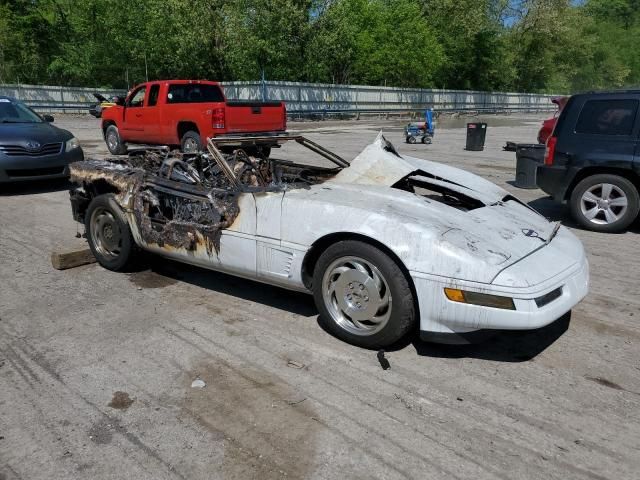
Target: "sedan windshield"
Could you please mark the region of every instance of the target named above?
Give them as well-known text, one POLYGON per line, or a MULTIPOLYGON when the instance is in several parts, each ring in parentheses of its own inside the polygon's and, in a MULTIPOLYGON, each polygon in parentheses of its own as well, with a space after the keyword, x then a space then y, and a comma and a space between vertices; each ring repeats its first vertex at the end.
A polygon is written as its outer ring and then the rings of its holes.
POLYGON ((44 121, 41 118, 27 106, 20 102, 16 102, 0 98, 0 123, 40 123, 44 121))

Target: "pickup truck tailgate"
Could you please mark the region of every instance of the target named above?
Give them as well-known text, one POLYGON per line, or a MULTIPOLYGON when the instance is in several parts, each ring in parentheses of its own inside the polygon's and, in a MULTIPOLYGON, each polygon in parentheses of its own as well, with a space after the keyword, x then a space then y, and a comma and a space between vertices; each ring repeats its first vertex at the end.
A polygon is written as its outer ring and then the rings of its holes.
POLYGON ((242 133, 263 132, 284 131, 286 128, 286 108, 284 102, 277 101, 273 102, 231 101, 227 101, 226 105, 225 120, 227 133, 242 133))

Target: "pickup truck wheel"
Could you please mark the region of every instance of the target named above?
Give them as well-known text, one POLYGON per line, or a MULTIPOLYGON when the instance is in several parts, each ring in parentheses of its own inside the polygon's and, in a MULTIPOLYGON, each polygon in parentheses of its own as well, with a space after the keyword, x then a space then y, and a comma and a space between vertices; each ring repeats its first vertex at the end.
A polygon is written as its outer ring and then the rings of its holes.
POLYGON ((127 221, 113 194, 104 194, 96 197, 90 202, 85 215, 85 225, 89 246, 98 263, 107 269, 115 271, 125 270, 131 263, 132 257, 136 247, 127 221))
POLYGON ((196 153, 202 150, 202 146, 200 136, 198 132, 192 131, 187 131, 183 136, 181 140, 181 151, 184 153, 196 153))
POLYGON ((570 207, 572 215, 576 221, 589 230, 604 232, 618 232, 627 228, 636 218, 640 209, 640 201, 638 191, 632 182, 621 176, 610 174, 598 174, 586 178, 579 182, 573 190, 570 199, 570 207))
POLYGON ((126 145, 122 141, 118 129, 115 125, 109 125, 105 132, 105 141, 108 148, 111 154, 116 155, 123 155, 127 153, 127 149, 126 145))
POLYGON ((322 253, 314 269, 313 284, 314 299, 320 314, 320 321, 324 328, 337 337, 349 343, 366 348, 377 348, 389 346, 404 337, 411 329, 415 322, 415 311, 413 295, 407 279, 395 261, 376 247, 359 241, 341 241, 329 247, 322 253))

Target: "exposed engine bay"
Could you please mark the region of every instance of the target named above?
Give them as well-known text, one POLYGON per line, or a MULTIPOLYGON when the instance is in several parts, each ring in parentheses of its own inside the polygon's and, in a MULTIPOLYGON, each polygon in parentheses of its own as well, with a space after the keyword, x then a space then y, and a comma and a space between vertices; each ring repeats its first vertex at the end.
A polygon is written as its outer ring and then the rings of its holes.
MULTIPOLYGON (((165 148, 139 149, 130 151, 127 157, 113 157, 102 160, 92 159, 72 164, 70 168, 71 180, 80 186, 70 192, 76 221, 85 222, 84 214, 92 198, 105 193, 112 193, 122 210, 135 222, 143 243, 189 250, 195 249, 200 244, 204 244, 208 252, 218 251, 221 231, 233 224, 239 213, 238 196, 243 193, 273 192, 294 188, 304 188, 331 178, 343 168, 339 161, 349 164, 329 152, 336 167, 330 168, 296 164, 288 161, 249 155, 241 145, 236 148, 225 147, 222 152, 210 139, 207 152, 185 154, 165 148)), ((287 137, 323 155, 324 149, 302 137, 287 137)))

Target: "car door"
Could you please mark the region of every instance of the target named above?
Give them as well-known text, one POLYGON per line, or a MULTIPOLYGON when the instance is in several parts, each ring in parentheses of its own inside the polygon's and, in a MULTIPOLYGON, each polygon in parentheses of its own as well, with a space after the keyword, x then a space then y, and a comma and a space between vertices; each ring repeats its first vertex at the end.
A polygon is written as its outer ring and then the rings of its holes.
POLYGON ((292 248, 282 245, 281 229, 282 217, 282 204, 285 193, 281 191, 267 191, 260 193, 254 193, 257 217, 256 222, 257 272, 257 277, 268 282, 287 286, 291 284, 296 266, 295 252, 292 248))
POLYGON ((150 251, 184 262, 249 278, 256 278, 256 241, 257 209, 254 195, 238 183, 231 182, 231 188, 206 187, 189 177, 189 172, 181 167, 187 164, 176 158, 170 158, 153 174, 145 177, 144 182, 136 191, 132 200, 133 210, 132 223, 136 225, 134 235, 139 244, 150 251))
POLYGON ((123 113, 123 124, 121 129, 123 140, 136 143, 145 143, 145 117, 144 112, 145 108, 144 103, 147 90, 146 84, 133 91, 126 101, 123 113))

